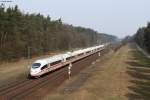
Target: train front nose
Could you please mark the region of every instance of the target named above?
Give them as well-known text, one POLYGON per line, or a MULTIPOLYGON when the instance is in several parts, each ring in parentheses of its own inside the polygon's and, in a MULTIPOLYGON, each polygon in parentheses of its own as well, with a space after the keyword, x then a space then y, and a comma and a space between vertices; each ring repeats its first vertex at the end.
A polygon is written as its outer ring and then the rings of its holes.
POLYGON ((38 74, 41 70, 40 71, 41 62, 40 64, 38 60, 38 63, 36 62, 32 64, 30 71, 30 75, 33 76, 38 76, 38 74))
POLYGON ((31 67, 30 74, 32 76, 38 76, 39 70, 40 69, 32 69, 31 67))

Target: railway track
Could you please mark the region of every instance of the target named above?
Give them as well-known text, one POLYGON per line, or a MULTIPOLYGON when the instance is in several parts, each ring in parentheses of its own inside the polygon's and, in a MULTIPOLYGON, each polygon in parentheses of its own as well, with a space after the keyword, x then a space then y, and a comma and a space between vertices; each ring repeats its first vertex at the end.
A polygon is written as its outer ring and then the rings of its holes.
MULTIPOLYGON (((12 83, 8 85, 6 85, 0 88, 0 100, 19 100, 31 94, 38 89, 39 89, 48 84, 48 86, 52 88, 51 90, 55 88, 65 80, 68 78, 68 70, 67 66, 69 65, 65 65, 65 66, 59 69, 49 73, 50 74, 46 75, 45 76, 38 79, 28 79, 17 82, 12 83)), ((72 75, 75 75, 80 72, 80 70, 84 68, 94 61, 98 58, 98 52, 96 53, 91 55, 77 61, 73 62, 72 75)))
POLYGON ((65 67, 61 68, 63 69, 54 72, 49 75, 47 75, 38 79, 34 80, 29 79, 22 81, 18 82, 18 83, 16 82, 13 84, 9 86, 4 87, 0 89, 0 98, 1 100, 20 99, 24 96, 28 95, 29 94, 35 90, 42 87, 44 85, 50 81, 52 81, 51 84, 48 85, 52 85, 54 81, 55 84, 55 81, 61 79, 59 78, 64 78, 68 75, 67 74, 66 75, 67 71, 65 67))

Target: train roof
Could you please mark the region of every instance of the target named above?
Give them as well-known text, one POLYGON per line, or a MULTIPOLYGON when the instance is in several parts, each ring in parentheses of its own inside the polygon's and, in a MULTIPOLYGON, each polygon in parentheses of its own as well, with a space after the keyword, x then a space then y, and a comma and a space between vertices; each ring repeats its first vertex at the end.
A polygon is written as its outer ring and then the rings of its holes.
POLYGON ((33 63, 41 63, 41 65, 45 65, 49 63, 55 62, 56 61, 63 60, 63 59, 71 56, 71 55, 67 53, 65 54, 61 54, 57 55, 47 58, 37 60, 33 63))

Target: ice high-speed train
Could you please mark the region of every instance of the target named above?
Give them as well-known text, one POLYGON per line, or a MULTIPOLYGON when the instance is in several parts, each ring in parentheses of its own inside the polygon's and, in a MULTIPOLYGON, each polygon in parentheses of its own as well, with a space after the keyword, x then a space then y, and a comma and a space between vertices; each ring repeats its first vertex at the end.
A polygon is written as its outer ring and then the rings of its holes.
POLYGON ((53 71, 64 66, 68 64, 70 64, 70 63, 85 57, 101 50, 104 49, 104 45, 100 45, 98 46, 90 47, 85 49, 77 50, 78 51, 69 52, 62 54, 56 55, 48 58, 36 60, 32 65, 30 69, 29 76, 32 77, 39 77, 44 74, 49 73, 47 72, 53 71))

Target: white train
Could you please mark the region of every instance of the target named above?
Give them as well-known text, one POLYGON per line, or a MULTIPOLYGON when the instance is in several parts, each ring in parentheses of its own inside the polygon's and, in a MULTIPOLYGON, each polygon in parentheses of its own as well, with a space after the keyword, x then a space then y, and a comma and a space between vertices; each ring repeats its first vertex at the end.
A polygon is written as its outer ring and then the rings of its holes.
POLYGON ((100 46, 96 46, 88 48, 75 51, 71 52, 69 52, 62 54, 56 55, 48 58, 36 60, 32 65, 30 69, 29 76, 32 77, 39 77, 44 74, 49 73, 47 72, 53 71, 64 66, 69 64, 75 61, 85 57, 92 54, 97 52, 103 49, 104 49, 104 45, 98 45, 100 46))

